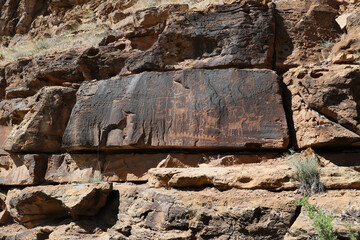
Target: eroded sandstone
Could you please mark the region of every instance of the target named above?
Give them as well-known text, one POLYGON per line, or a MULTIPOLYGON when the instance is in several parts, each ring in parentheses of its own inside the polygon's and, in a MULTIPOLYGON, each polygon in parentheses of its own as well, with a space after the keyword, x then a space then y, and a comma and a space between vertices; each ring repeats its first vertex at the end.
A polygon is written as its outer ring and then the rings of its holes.
POLYGON ((64 185, 54 186, 38 186, 25 188, 21 190, 15 189, 9 191, 7 195, 6 204, 8 210, 13 218, 18 222, 29 228, 42 223, 66 216, 70 216, 76 219, 79 216, 91 216, 96 215, 100 208, 104 206, 108 195, 111 191, 112 187, 111 183, 94 183, 92 184, 64 185))
MULTIPOLYGON (((274 6, 265 4, 259 1, 243 1, 226 5, 214 6, 212 10, 203 12, 181 12, 172 14, 167 20, 166 26, 152 46, 141 54, 127 60, 128 69, 132 72, 137 72, 153 70, 194 68, 250 67, 271 68, 272 64, 273 45, 275 36, 274 13, 274 6)), ((140 38, 143 31, 137 31, 140 38)))
POLYGON ((4 144, 4 149, 9 152, 59 152, 61 148, 61 142, 72 108, 75 103, 75 96, 76 90, 64 87, 45 87, 34 96, 28 104, 29 111, 25 115, 23 120, 17 125, 13 127, 7 139, 4 144))
POLYGON ((229 69, 225 70, 189 70, 160 73, 154 72, 149 72, 118 79, 86 83, 81 86, 78 93, 78 99, 71 116, 63 138, 63 147, 68 150, 136 148, 165 147, 229 147, 252 148, 286 148, 288 143, 288 132, 280 92, 279 82, 275 73, 269 70, 246 70, 229 69))
POLYGON ((291 94, 291 108, 294 125, 294 129, 296 136, 295 145, 300 148, 309 147, 342 146, 359 145, 360 137, 359 106, 360 94, 360 67, 356 65, 329 65, 322 67, 300 67, 291 70, 284 75, 284 81, 288 88, 291 94))
POLYGON ((12 154, 10 155, 0 156, 0 185, 14 186, 27 185, 31 185, 40 184, 44 182, 44 178, 48 162, 48 156, 43 154, 28 154, 24 155, 20 154, 12 154))
POLYGON ((326 60, 331 50, 332 44, 341 33, 341 30, 335 20, 338 13, 337 9, 339 4, 335 1, 330 0, 318 1, 313 1, 309 0, 303 1, 298 1, 288 0, 286 1, 276 1, 276 27, 277 31, 276 42, 276 68, 281 71, 286 71, 290 68, 301 65, 318 64, 326 60))

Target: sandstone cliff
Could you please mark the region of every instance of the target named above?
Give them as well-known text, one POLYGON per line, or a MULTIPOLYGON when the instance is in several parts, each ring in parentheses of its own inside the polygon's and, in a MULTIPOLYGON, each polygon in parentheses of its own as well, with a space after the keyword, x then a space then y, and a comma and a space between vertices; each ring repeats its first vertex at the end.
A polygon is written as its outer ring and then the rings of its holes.
POLYGON ((271 239, 308 239, 317 235, 303 209, 293 203, 301 197, 294 167, 287 155, 289 149, 296 149, 295 157, 316 159, 320 179, 328 191, 310 196, 310 202, 334 214, 334 230, 341 239, 349 238, 345 222, 360 236, 359 217, 360 187, 360 3, 356 0, 263 0, 195 0, 185 1, 146 0, 0 0, 0 225, 0 239, 271 239))

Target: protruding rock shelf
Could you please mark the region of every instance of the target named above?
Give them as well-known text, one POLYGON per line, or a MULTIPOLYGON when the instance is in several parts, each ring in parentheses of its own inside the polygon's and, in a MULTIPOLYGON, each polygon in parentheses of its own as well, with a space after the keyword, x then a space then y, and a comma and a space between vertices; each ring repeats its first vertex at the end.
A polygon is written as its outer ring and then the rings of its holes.
POLYGON ((101 208, 105 205, 107 197, 112 189, 112 183, 94 183, 92 184, 65 185, 59 186, 45 186, 29 187, 21 190, 15 189, 8 192, 6 203, 9 212, 14 219, 27 227, 32 227, 35 225, 57 218, 67 216, 71 216, 76 219, 79 216, 95 216, 101 208))
POLYGON ((287 125, 283 108, 278 77, 272 70, 249 70, 227 69, 225 70, 189 70, 166 72, 148 72, 118 79, 86 83, 79 89, 77 102, 73 110, 63 138, 63 147, 70 151, 75 150, 104 150, 135 147, 147 148, 156 147, 225 147, 282 149, 287 147, 288 141, 287 125))

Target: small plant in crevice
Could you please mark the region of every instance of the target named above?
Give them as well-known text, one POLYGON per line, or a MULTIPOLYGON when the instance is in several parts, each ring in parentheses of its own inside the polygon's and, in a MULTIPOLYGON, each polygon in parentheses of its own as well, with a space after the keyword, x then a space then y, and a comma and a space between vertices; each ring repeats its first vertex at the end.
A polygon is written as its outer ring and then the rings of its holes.
POLYGON ((334 44, 332 39, 328 39, 330 40, 323 40, 319 43, 320 45, 323 49, 321 49, 321 62, 326 65, 327 64, 327 60, 330 54, 332 48, 334 44))
POLYGON ((102 172, 101 166, 101 162, 99 161, 97 161, 96 165, 98 166, 94 167, 93 168, 93 169, 90 175, 90 176, 87 177, 82 179, 80 182, 81 184, 92 183, 96 183, 103 182, 104 180, 104 174, 102 172))
POLYGON ((287 156, 290 161, 290 163, 295 169, 295 174, 294 178, 299 182, 299 189, 300 193, 304 193, 311 196, 311 193, 317 193, 324 192, 325 188, 324 184, 320 180, 320 175, 318 167, 318 163, 319 161, 317 155, 310 149, 305 151, 301 153, 296 153, 294 150, 290 149, 290 155, 287 156))
POLYGON ((308 202, 308 197, 304 194, 302 198, 297 203, 296 201, 295 205, 304 207, 305 209, 305 213, 312 221, 312 225, 316 231, 318 235, 315 239, 318 240, 336 240, 338 239, 333 229, 333 215, 331 214, 326 214, 324 209, 318 208, 308 202))
MULTIPOLYGON (((295 205, 304 207, 304 212, 307 217, 312 221, 312 225, 316 231, 317 235, 316 240, 337 240, 338 238, 334 230, 333 222, 334 218, 332 213, 327 214, 324 209, 318 208, 314 205, 310 204, 307 197, 305 193, 299 201, 295 202, 295 205)), ((350 240, 356 240, 358 239, 355 234, 351 227, 348 223, 345 223, 345 226, 348 230, 348 235, 350 240)))
POLYGON ((322 47, 327 48, 331 48, 333 45, 333 41, 330 39, 326 41, 324 40, 320 43, 322 47))

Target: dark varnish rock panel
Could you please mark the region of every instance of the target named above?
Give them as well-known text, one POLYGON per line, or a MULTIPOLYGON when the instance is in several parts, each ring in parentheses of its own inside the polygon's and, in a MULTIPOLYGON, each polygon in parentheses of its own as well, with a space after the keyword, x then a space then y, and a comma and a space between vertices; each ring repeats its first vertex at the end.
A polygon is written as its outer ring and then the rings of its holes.
POLYGON ((225 70, 189 70, 166 72, 147 72, 118 79, 84 83, 78 91, 78 100, 73 110, 63 138, 63 147, 69 150, 94 150, 101 149, 105 150, 135 147, 136 148, 167 147, 212 147, 269 148, 286 148, 288 143, 288 131, 280 91, 278 76, 272 70, 249 70, 227 69, 225 70))
MULTIPOLYGON (((192 11, 190 12, 179 12, 170 15, 166 22, 166 26, 155 42, 150 44, 148 49, 139 55, 129 58, 127 62, 128 69, 132 72, 136 72, 169 69, 167 70, 190 68, 242 67, 250 67, 271 68, 274 50, 275 28, 274 7, 263 3, 259 1, 242 1, 233 4, 216 6, 203 12, 192 11)), ((132 42, 132 46, 135 48, 140 39, 142 44, 150 42, 141 29, 138 29, 126 37, 132 42)), ((142 46, 139 50, 145 50, 142 46)))

